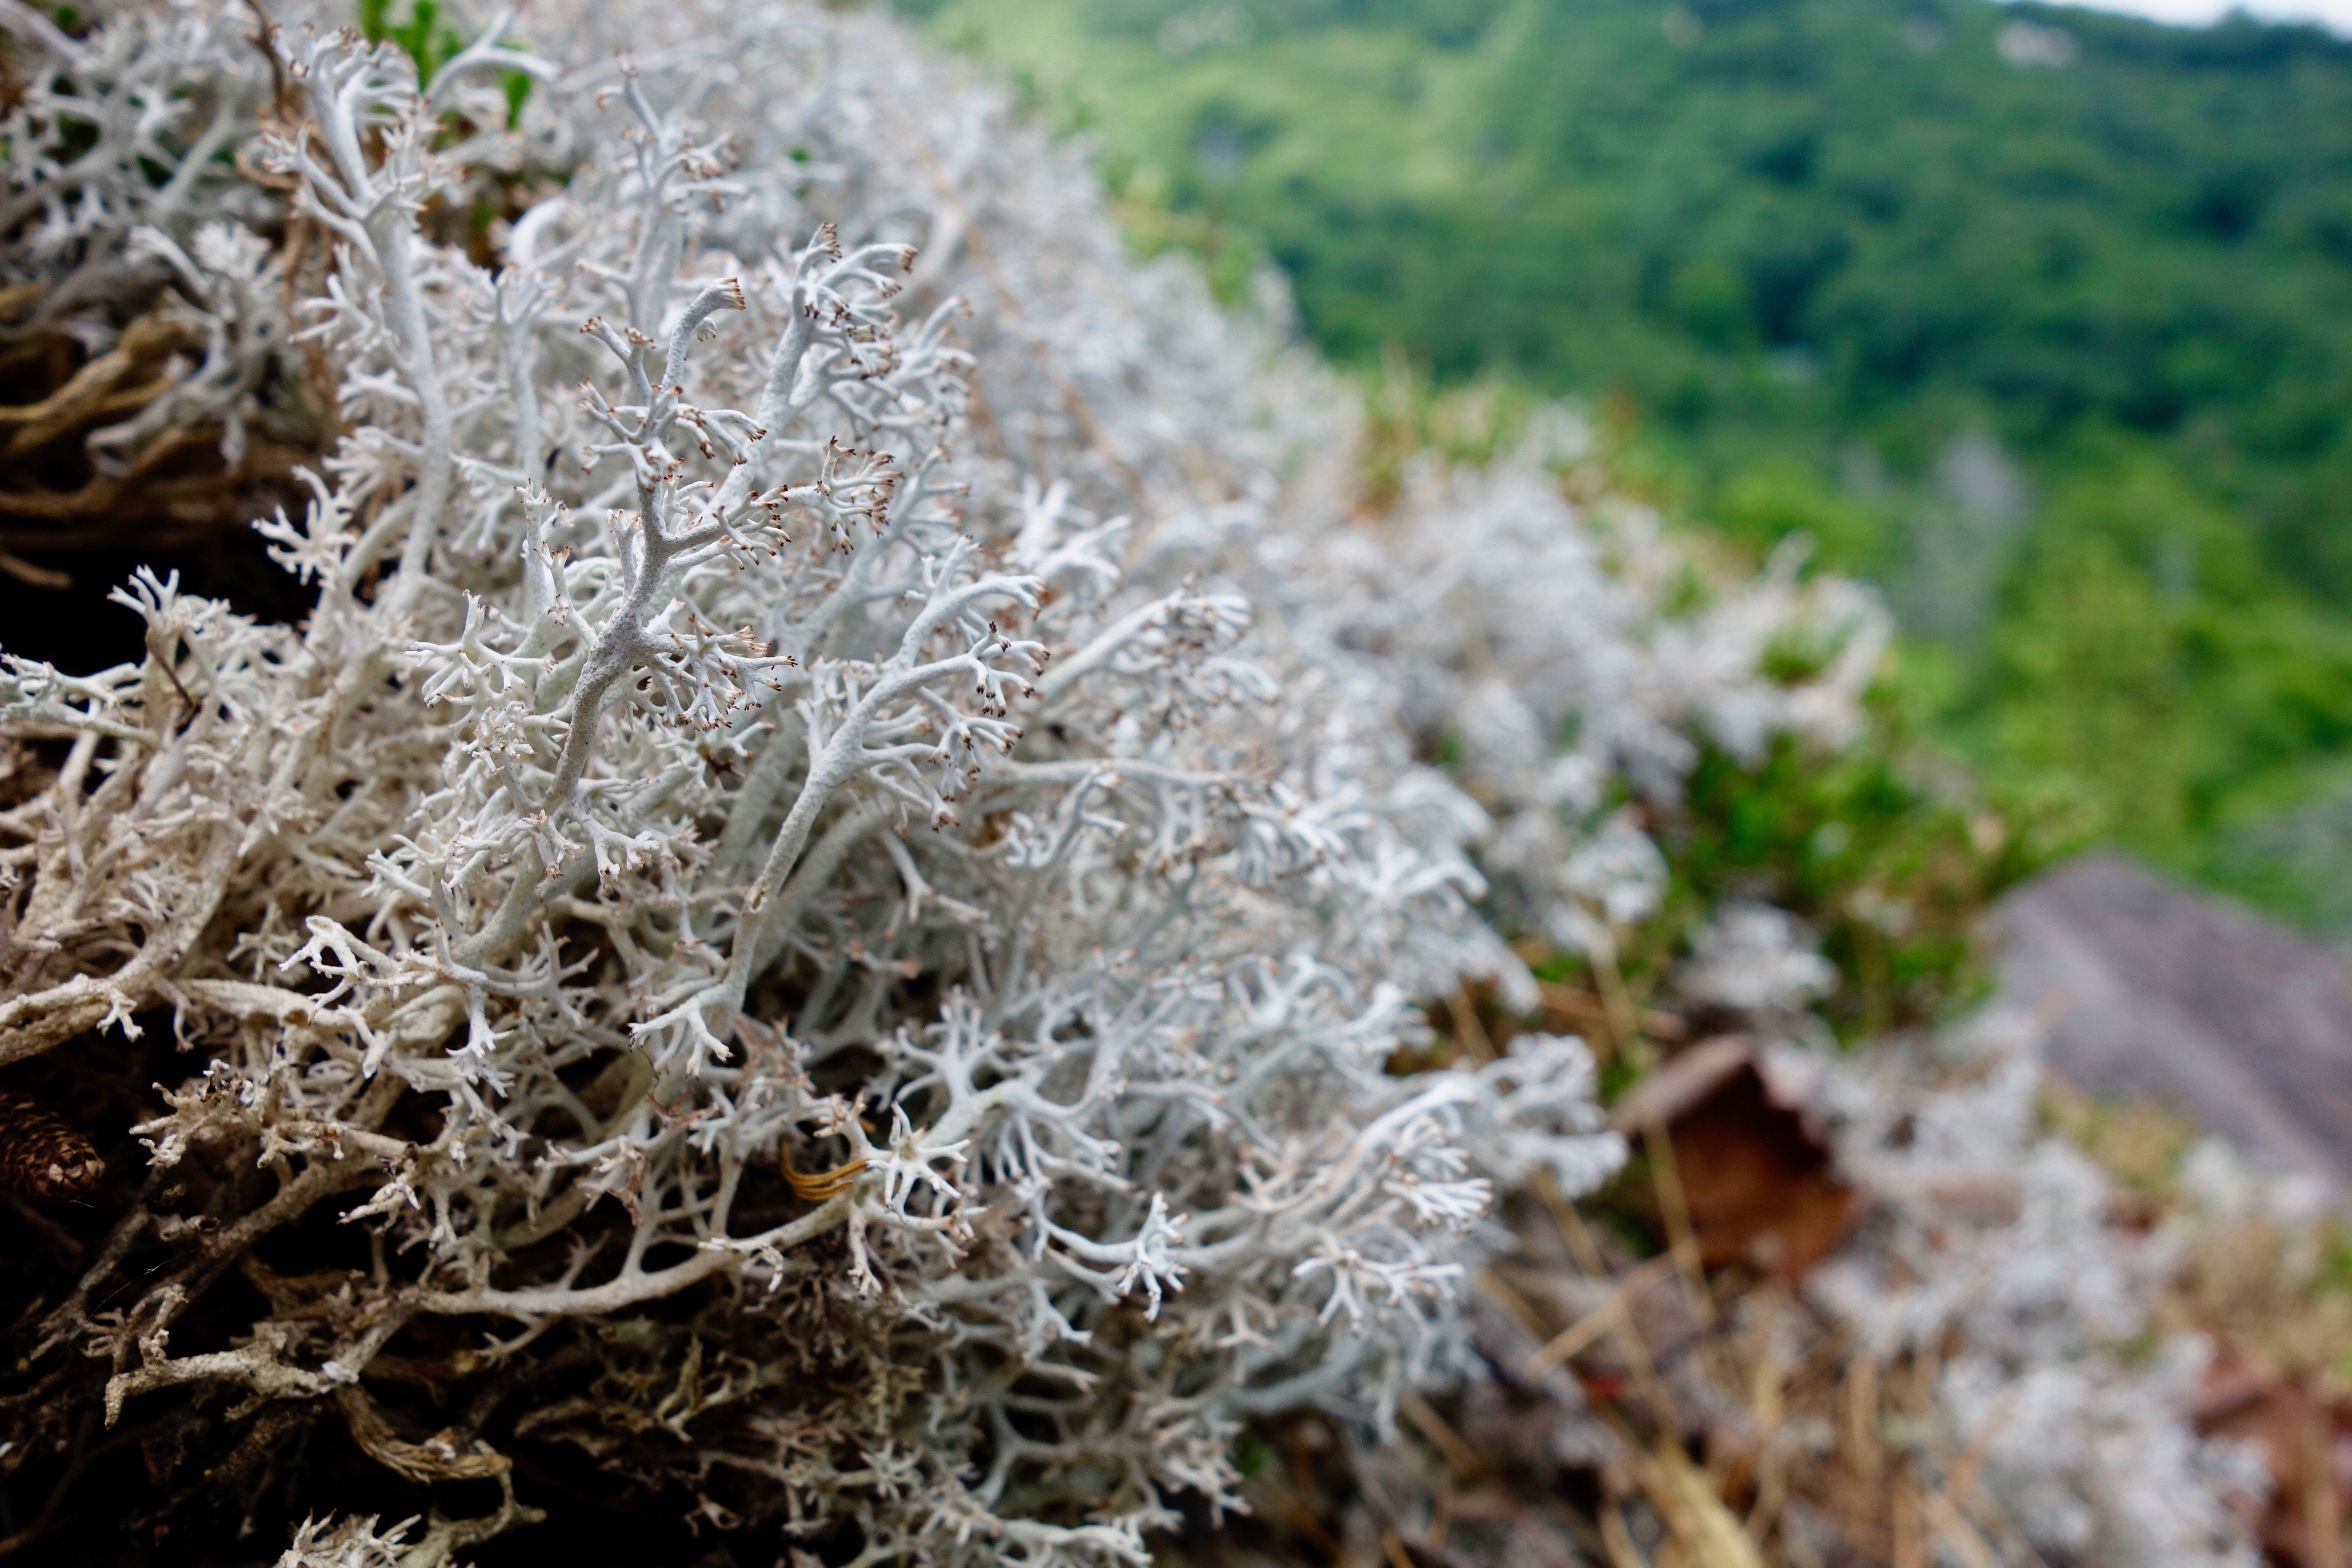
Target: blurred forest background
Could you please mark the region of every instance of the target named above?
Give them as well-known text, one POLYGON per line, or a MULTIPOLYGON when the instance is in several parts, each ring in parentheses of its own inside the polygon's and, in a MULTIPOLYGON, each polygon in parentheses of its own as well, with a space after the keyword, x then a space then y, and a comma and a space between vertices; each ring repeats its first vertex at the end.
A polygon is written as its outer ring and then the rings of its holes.
POLYGON ((1891 714, 2003 800, 2075 840, 2101 837, 2339 939, 2352 937, 2352 45, 2316 29, 2235 20, 2192 31, 2077 10, 1965 0, 898 0, 942 41, 1006 70, 1041 117, 1088 138, 1137 245, 1194 250, 1230 300, 1270 260, 1288 277, 1306 331, 1335 361, 1360 370, 1378 418, 1465 456, 1509 440, 1517 414, 1560 394, 1582 398, 1613 444, 1614 466, 1676 521, 1714 529, 1759 556, 1792 532, 1811 535, 1817 563, 1880 584, 1906 632, 1884 698, 1891 714))

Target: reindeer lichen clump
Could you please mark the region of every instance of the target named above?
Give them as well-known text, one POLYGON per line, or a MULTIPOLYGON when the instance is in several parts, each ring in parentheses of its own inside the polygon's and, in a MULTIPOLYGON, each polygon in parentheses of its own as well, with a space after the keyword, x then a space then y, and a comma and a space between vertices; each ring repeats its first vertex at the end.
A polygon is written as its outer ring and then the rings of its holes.
MULTIPOLYGON (((1486 1068, 1391 1077, 1385 1063, 1419 1028, 1407 1003, 1487 949, 1464 899, 1475 879, 1373 748, 1324 746, 1348 726, 1282 635, 1253 626, 1249 551, 1193 497, 1141 518, 1092 511, 1055 473, 961 453, 1028 411, 976 407, 961 301, 923 282, 915 239, 940 237, 945 213, 774 199, 671 61, 565 68, 504 47, 498 23, 423 84, 400 49, 290 25, 253 44, 218 25, 205 47, 284 85, 247 157, 332 264, 287 313, 297 349, 324 355, 343 430, 302 512, 263 524, 276 557, 317 593, 300 628, 257 625, 144 574, 121 597, 146 621, 145 661, 83 677, 12 661, 5 711, 26 736, 65 736, 51 779, 4 818, 14 906, 0 1061, 74 1047, 98 1072, 112 1039, 167 1024, 204 1056, 141 1127, 150 1170, 79 1281, 48 1309, 9 1421, 28 1455, 68 1428, 96 1374, 107 1422, 180 1401, 259 1446, 321 1420, 404 1479, 496 1481, 503 1504, 425 1537, 440 1554, 534 1516, 501 1443, 565 1444, 713 1523, 855 1542, 860 1561, 1131 1561, 1177 1495, 1230 1501, 1237 1425, 1254 1412, 1318 1402, 1375 1421, 1448 1353, 1453 1294, 1496 1184, 1543 1167, 1575 1192, 1616 1165, 1580 1044, 1542 1040, 1486 1068), (473 180, 474 147, 562 163, 564 181, 517 212, 488 269, 425 226, 473 180), (503 70, 546 83, 515 133, 454 141, 503 70), (295 1237, 364 1241, 362 1267, 289 1268, 295 1237), (417 1389, 466 1390, 460 1415, 419 1405, 417 1389)), ((271 273, 265 242, 226 223, 170 253, 192 310, 271 273)), ((813 86, 800 112, 846 138, 889 106, 850 76, 813 86)), ((370 1529, 307 1531, 297 1555, 391 1551, 370 1529)), ((135 9, 93 36, 160 50, 170 41, 135 9)), ((1096 460, 1133 486, 1176 465, 1096 460)))
MULTIPOLYGON (((1179 1506, 1232 1506, 1244 1423, 1309 1405, 1377 1429, 1412 1384, 1469 1372, 1456 1302, 1502 1185, 1542 1171, 1574 1195, 1620 1165, 1580 1042, 1523 1034, 1491 1065, 1432 1068, 1413 1000, 1529 978, 1485 918, 1603 963, 1666 885, 1644 804, 1671 803, 1706 741, 1747 758, 1779 735, 1849 744, 1887 628, 1859 589, 1775 567, 1685 606, 1693 560, 1641 507, 1562 494, 1580 435, 1555 423, 1486 474, 1415 468, 1390 516, 1353 516, 1351 400, 1211 303, 1182 265, 1132 261, 1080 160, 882 17, 752 0, 548 4, 516 20, 457 8, 430 72, 321 7, 156 0, 98 5, 81 35, 0 0, 16 75, 0 276, 31 322, 158 373, 141 410, 88 437, 104 473, 199 431, 225 454, 297 428, 338 433, 263 536, 316 601, 299 626, 261 625, 150 574, 126 587, 147 657, 90 674, 12 658, 0 677, 0 1182, 18 1206, 82 1196, 108 1223, 26 1268, 0 1479, 63 1498, 94 1448, 133 1439, 158 1501, 140 1524, 282 1522, 292 1565, 437 1564, 557 1505, 516 1459, 593 1472, 634 1505, 836 1563, 1133 1563, 1179 1506), (352 1454, 377 1490, 326 1496, 288 1456, 352 1454), (122 1087, 136 1054, 139 1142, 77 1109, 122 1087), (436 1482, 447 1514, 366 1517, 436 1482), (1800 679, 1769 667, 1792 635, 1822 655, 1800 679)), ((2090 1441, 2053 1413, 2074 1387, 2097 1394, 2095 1443, 2064 1477, 2001 1438, 1985 1472, 2047 1551, 2228 1551, 2226 1524, 2173 1394, 2099 1349, 2139 1320, 2074 1166, 2048 1156, 2021 1218, 1953 1247, 1893 1201, 1812 1292, 1853 1333, 1895 1347, 1967 1329, 1941 1405, 1966 1444, 2019 1399, 2050 1443, 2090 1441), (2044 1301, 2032 1269, 2063 1252, 2095 1261, 2044 1301), (2180 1494, 2168 1522, 2118 1523, 2149 1487, 2180 1494)), ((1832 973, 1786 912, 1749 900, 1714 910, 1659 994, 1799 1036, 1832 973)), ((1979 1100, 1832 1073, 1852 1163, 1886 1163, 1886 1108, 1979 1138, 1977 1166, 2022 1158, 2028 1067, 1979 1100)))

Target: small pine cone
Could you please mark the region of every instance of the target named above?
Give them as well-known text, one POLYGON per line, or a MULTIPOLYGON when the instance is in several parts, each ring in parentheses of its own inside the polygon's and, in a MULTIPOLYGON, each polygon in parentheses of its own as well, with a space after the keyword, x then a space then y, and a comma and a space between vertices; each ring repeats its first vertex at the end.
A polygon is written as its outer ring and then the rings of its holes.
POLYGON ((42 1198, 69 1197, 89 1191, 104 1173, 103 1162, 90 1143, 57 1116, 25 1095, 0 1091, 0 1185, 42 1198))

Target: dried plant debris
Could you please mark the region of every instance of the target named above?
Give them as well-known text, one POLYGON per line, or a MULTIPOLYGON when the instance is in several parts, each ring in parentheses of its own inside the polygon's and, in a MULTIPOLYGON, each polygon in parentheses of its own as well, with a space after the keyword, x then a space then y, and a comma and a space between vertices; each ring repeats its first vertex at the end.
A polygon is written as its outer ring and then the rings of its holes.
POLYGON ((38 1198, 60 1198, 79 1195, 96 1185, 104 1171, 104 1163, 91 1144, 55 1112, 25 1094, 0 1091, 0 1186, 38 1198))
MULTIPOLYGON (((1507 1208, 1518 1247, 1477 1276, 1481 1300, 1466 1311, 1476 1359, 1465 1384, 1407 1410, 1395 1444, 1377 1447, 1344 1429, 1288 1430, 1290 1465, 1266 1464, 1244 1490, 1255 1512, 1232 1539, 1179 1544, 1188 1561, 1317 1560, 1461 1564, 1534 1562, 1689 1564, 2252 1563, 2259 1550, 2294 1564, 2316 1563, 2343 1481, 2315 1468, 2336 1462, 2337 1416, 2313 1414, 2297 1391, 2192 1337, 2148 1338, 2175 1287, 2173 1240, 2137 1223, 2094 1166, 2046 1137, 2032 1110, 2037 1073, 2030 1027, 1988 1023, 1853 1065, 1811 1058, 1771 1068, 1775 1108, 1824 1131, 1837 1150, 1832 1173, 1863 1197, 1855 1231, 1812 1270, 1698 1267, 1697 1207, 1661 1202, 1664 1251, 1645 1259, 1568 1205, 1528 1198, 1507 1208)), ((1743 1040, 1697 1046, 1619 1107, 1670 1133, 1679 1168, 1713 1135, 1703 1109, 1771 1056, 1743 1040)))
POLYGON ((1739 1265, 1783 1279, 1801 1278, 1844 1239, 1862 1201, 1853 1185, 1835 1167, 1833 1152, 1807 1104, 1774 1081, 1773 1059, 1743 1037, 1717 1037, 1677 1054, 1612 1107, 1612 1122, 1630 1134, 1653 1137, 1653 1205, 1662 1230, 1669 1224, 1665 1207, 1678 1205, 1705 1267, 1739 1265))
POLYGON ((8 205, 0 216, 0 571, 53 585, 61 574, 25 559, 68 560, 85 552, 169 548, 245 522, 283 496, 297 464, 315 461, 327 436, 328 412, 305 388, 289 323, 288 221, 283 188, 245 162, 272 89, 272 65, 254 41, 255 16, 234 6, 95 6, 63 14, 75 33, 22 5, 2 17, 17 80, 0 131, 8 173, 8 205))

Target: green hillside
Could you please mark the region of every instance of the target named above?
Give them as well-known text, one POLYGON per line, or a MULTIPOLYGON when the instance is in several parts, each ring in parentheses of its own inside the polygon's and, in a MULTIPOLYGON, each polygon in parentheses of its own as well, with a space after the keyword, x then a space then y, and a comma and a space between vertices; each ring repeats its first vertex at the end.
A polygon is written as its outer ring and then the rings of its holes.
POLYGON ((1806 528, 1827 563, 1881 581, 1915 637, 1900 677, 1941 737, 1991 781, 2055 795, 2136 848, 2322 924, 2352 925, 2352 47, 2317 31, 2236 22, 2189 32, 2078 11, 1957 0, 1712 0, 1674 8, 1626 0, 944 0, 920 6, 937 37, 1005 67, 1055 123, 1091 135, 1141 242, 1193 246, 1229 285, 1266 257, 1288 273, 1307 327, 1336 359, 1372 365, 1392 345, 1439 383, 1490 378, 1597 399, 1672 510, 1756 544, 1806 528))

